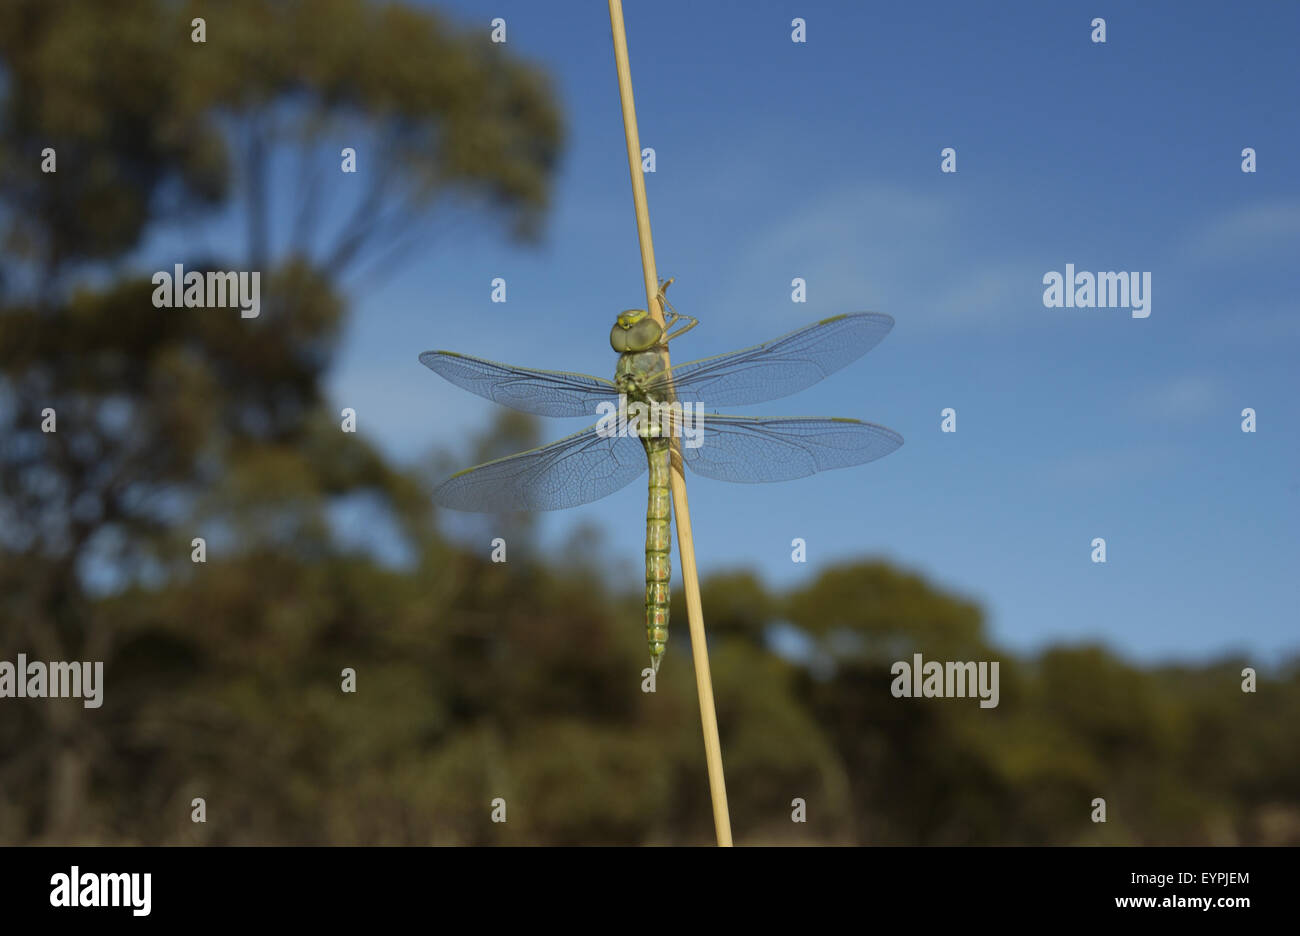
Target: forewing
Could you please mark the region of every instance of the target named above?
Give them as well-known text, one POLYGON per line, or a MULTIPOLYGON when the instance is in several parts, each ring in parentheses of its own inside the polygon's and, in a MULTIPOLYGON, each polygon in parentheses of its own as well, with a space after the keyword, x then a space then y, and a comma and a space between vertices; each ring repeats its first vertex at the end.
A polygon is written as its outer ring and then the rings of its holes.
MULTIPOLYGON (((855 313, 828 318, 763 344, 717 356, 671 366, 671 381, 678 400, 686 402, 698 401, 711 408, 757 403, 790 395, 808 387, 863 355, 881 341, 894 325, 893 317, 880 313, 855 313)), ((661 394, 669 381, 662 377, 652 389, 661 394)))
POLYGON ((426 351, 419 356, 420 362, 454 384, 485 398, 521 411, 549 417, 595 416, 598 403, 608 401, 617 402, 618 392, 613 382, 589 375, 517 367, 447 351, 426 351))
POLYGON ((820 471, 859 465, 884 457, 903 444, 902 436, 886 427, 851 419, 802 418, 770 419, 704 415, 700 446, 692 448, 682 438, 682 455, 685 462, 696 473, 719 480, 748 483, 780 481, 804 477, 820 471))
POLYGON ((434 500, 439 506, 470 512, 540 511, 568 508, 600 499, 627 485, 647 470, 647 460, 643 447, 634 436, 598 434, 593 425, 585 430, 542 447, 498 459, 456 474, 434 489, 434 500))

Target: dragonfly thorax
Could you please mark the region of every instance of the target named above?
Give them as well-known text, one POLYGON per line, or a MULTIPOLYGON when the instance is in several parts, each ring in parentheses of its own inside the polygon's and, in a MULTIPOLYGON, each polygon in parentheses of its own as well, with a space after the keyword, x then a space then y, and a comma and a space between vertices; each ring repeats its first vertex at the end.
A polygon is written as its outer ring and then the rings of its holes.
POLYGON ((642 402, 655 402, 657 394, 653 392, 653 387, 662 383, 660 379, 665 371, 666 356, 662 348, 656 346, 652 350, 628 351, 621 354, 616 369, 614 381, 621 394, 631 401, 642 402))

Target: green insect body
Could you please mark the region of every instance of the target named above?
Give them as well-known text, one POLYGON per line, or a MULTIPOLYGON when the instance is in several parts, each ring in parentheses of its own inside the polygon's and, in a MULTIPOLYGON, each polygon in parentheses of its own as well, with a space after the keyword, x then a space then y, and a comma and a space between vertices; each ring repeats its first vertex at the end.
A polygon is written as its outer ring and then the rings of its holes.
POLYGON ((650 474, 646 526, 646 593, 645 606, 647 639, 653 668, 657 672, 667 641, 670 609, 671 543, 671 497, 669 488, 670 444, 667 439, 647 439, 643 441, 649 461, 650 474))
POLYGON ((687 468, 704 477, 739 483, 784 481, 873 461, 897 449, 904 442, 898 433, 879 425, 843 418, 762 418, 718 414, 713 407, 761 402, 797 393, 864 355, 890 331, 894 319, 878 313, 851 313, 824 319, 763 344, 712 357, 669 366, 669 342, 698 324, 694 318, 678 314, 663 296, 670 280, 662 284, 657 300, 664 310, 663 324, 642 309, 620 313, 608 338, 619 359, 613 380, 577 373, 518 367, 447 351, 424 351, 421 362, 457 386, 506 406, 547 417, 601 416, 596 425, 545 445, 479 465, 450 477, 433 492, 437 504, 450 509, 487 512, 557 510, 593 502, 623 488, 649 470, 645 550, 645 627, 652 665, 657 672, 668 638, 671 562, 671 471, 687 468), (609 432, 615 414, 621 430, 609 432), (694 419, 686 421, 686 407, 693 407, 694 419))
MULTIPOLYGON (((621 313, 611 332, 610 346, 621 352, 614 381, 628 404, 641 404, 644 408, 636 426, 649 463, 649 476, 645 554, 646 575, 645 616, 646 633, 653 669, 657 672, 667 642, 670 611, 671 549, 671 496, 670 492, 671 434, 663 435, 663 421, 658 418, 662 406, 672 402, 671 389, 658 392, 650 389, 669 366, 663 329, 641 309, 621 313)), ((628 420, 626 410, 621 416, 628 420)))

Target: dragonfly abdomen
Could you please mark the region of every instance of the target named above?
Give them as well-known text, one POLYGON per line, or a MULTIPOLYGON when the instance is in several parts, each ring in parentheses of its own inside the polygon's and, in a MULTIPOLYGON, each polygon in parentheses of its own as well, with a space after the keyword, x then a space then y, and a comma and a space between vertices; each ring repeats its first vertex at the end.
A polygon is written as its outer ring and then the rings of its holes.
POLYGON ((643 440, 649 462, 649 489, 647 510, 646 555, 646 632, 653 666, 656 672, 667 641, 670 605, 671 551, 671 497, 669 485, 670 457, 670 441, 665 438, 649 438, 643 440))

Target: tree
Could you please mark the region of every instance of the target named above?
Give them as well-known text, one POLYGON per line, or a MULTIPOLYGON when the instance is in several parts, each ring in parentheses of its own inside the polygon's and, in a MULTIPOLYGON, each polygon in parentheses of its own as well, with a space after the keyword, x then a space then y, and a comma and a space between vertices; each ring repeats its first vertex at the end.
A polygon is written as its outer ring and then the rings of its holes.
MULTIPOLYGON (((121 635, 118 619, 93 600, 96 594, 184 575, 197 519, 236 503, 230 550, 255 552, 272 537, 282 549, 309 549, 321 541, 327 501, 362 488, 376 490, 409 525, 425 514, 415 485, 387 467, 361 440, 338 441, 337 424, 323 413, 320 383, 345 313, 338 282, 361 265, 390 262, 453 203, 475 217, 494 212, 519 236, 533 236, 545 207, 562 133, 559 116, 542 73, 428 11, 350 0, 311 3, 240 0, 216 7, 151 0, 15 0, 0 21, 0 198, 5 250, 0 273, 0 647, 11 654, 28 647, 45 660, 104 660, 110 672, 121 635), (154 309, 149 275, 135 271, 143 250, 193 270, 242 268, 262 274, 262 315, 249 321, 230 310, 154 309), (196 249, 194 237, 239 201, 247 230, 243 257, 196 249), (358 187, 338 180, 365 182, 334 236, 319 240, 329 194, 358 187), (290 159, 303 185, 296 204, 280 193, 275 167, 290 159), (355 179, 340 172, 341 139, 371 167, 355 179), (205 44, 190 41, 193 17, 208 16, 205 44), (46 149, 56 153, 56 172, 41 171, 46 149)), ((7 739, 24 738, 28 755, 0 764, 0 783, 49 792, 24 831, 58 841, 95 835, 86 807, 87 772, 105 765, 104 733, 124 714, 95 719, 69 703, 51 703, 6 725, 7 739)))

